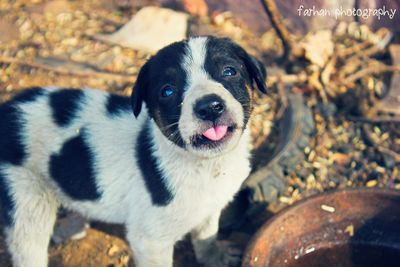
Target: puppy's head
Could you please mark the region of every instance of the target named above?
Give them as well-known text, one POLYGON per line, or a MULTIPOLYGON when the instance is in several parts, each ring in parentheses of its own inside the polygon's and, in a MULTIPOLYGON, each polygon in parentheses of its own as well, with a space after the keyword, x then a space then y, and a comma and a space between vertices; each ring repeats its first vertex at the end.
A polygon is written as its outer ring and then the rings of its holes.
POLYGON ((247 54, 245 50, 228 39, 224 39, 212 37, 198 37, 170 45, 162 49, 143 66, 139 74, 132 96, 132 105, 135 116, 139 115, 143 101, 146 105, 149 114, 154 120, 165 137, 174 143, 190 152, 203 157, 212 157, 229 150, 235 147, 248 123, 252 107, 251 92, 255 86, 262 92, 266 92, 265 78, 266 74, 263 66, 258 60, 247 54))

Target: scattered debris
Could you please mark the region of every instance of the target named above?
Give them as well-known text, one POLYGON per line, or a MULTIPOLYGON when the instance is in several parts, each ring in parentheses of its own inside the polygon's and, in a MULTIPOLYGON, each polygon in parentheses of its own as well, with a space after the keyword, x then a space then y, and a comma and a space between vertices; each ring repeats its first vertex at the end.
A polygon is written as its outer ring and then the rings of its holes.
POLYGON ((353 237, 354 235, 354 226, 355 225, 351 224, 349 225, 345 228, 344 232, 349 234, 350 237, 353 237))
POLYGON ((333 207, 328 205, 322 204, 321 207, 321 209, 325 211, 330 213, 334 213, 335 212, 335 208, 333 207))
POLYGON ((351 155, 344 153, 333 153, 331 159, 336 163, 343 166, 343 165, 347 165, 351 160, 351 155))
POLYGON ((112 237, 102 232, 95 229, 89 228, 87 231, 87 235, 85 239, 69 241, 63 244, 59 244, 53 247, 50 251, 50 266, 104 266, 125 267, 132 266, 132 258, 130 250, 126 242, 116 237, 112 237))

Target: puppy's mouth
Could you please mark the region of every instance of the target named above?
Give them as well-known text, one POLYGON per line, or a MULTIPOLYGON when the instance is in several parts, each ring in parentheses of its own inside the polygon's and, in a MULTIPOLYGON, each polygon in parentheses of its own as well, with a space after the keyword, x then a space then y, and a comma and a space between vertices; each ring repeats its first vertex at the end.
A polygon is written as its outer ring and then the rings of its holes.
POLYGON ((194 135, 191 139, 192 146, 196 148, 207 149, 211 149, 216 148, 223 144, 231 138, 234 131, 237 127, 236 125, 224 125, 214 125, 211 127, 206 129, 199 134, 194 135))

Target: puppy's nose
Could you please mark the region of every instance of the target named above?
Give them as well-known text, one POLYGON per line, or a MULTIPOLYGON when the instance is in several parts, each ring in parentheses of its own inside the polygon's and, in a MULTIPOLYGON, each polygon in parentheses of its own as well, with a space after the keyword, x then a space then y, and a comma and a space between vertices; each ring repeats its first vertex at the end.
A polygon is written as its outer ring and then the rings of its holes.
POLYGON ((194 112, 195 114, 199 119, 206 120, 214 122, 222 115, 225 110, 225 106, 224 102, 219 96, 212 94, 213 95, 208 95, 204 97, 197 101, 194 108, 194 112))

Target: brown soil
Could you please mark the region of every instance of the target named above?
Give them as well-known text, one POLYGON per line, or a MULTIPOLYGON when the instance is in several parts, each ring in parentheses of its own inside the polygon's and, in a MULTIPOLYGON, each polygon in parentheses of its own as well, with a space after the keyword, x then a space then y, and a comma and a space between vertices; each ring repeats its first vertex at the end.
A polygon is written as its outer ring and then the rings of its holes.
MULTIPOLYGON (((126 240, 123 237, 123 227, 118 225, 111 225, 94 223, 94 227, 87 229, 85 238, 77 240, 70 240, 60 244, 51 244, 49 250, 49 267, 123 267, 134 266, 132 254, 126 240)), ((174 259, 174 267, 184 267, 188 266, 197 267, 190 242, 186 239, 176 244, 174 259)), ((3 231, 0 231, 0 267, 11 267, 10 258, 5 243, 3 231)), ((0 223, 0 229, 4 228, 0 223)))

